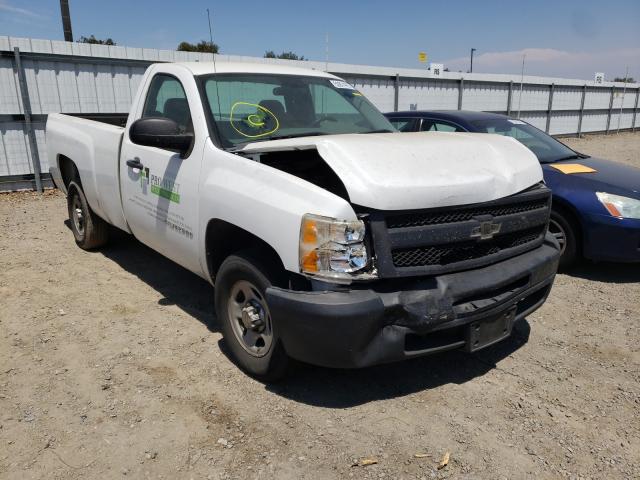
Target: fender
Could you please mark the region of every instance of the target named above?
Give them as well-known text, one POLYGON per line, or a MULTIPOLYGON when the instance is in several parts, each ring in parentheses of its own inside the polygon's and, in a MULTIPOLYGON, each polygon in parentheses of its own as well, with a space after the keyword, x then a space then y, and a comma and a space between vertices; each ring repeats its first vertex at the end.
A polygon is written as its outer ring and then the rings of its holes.
MULTIPOLYGON (((203 154, 203 178, 200 188, 200 238, 205 238, 207 225, 211 219, 220 219, 248 231, 263 240, 275 250, 286 270, 299 273, 299 239, 302 216, 309 213, 345 220, 356 220, 356 215, 350 204, 344 199, 304 180, 287 173, 238 155, 219 150, 208 141, 203 154)), ((206 246, 201 242, 200 262, 206 272, 206 246)))

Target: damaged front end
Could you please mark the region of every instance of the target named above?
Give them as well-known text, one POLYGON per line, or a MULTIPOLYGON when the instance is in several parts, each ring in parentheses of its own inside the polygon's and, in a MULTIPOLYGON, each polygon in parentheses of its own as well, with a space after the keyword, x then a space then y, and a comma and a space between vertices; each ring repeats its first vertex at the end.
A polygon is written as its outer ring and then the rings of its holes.
POLYGON ((510 334, 513 324, 538 308, 545 300, 550 290, 557 269, 558 249, 552 237, 547 236, 542 245, 511 260, 472 270, 424 278, 398 279, 318 291, 293 291, 273 287, 266 290, 271 313, 278 324, 283 344, 288 355, 299 360, 328 367, 355 368, 384 363, 460 348, 474 351, 501 340, 510 334))
POLYGON ((557 269, 559 250, 557 243, 547 232, 551 200, 549 189, 540 184, 521 193, 492 202, 449 208, 388 212, 356 208, 371 235, 369 245, 376 267, 377 280, 365 283, 354 282, 348 288, 315 281, 310 291, 295 291, 272 288, 267 291, 272 314, 282 327, 282 340, 289 355, 300 360, 331 367, 359 367, 461 348, 473 351, 488 346, 509 336, 514 323, 542 305, 548 295, 557 269))
MULTIPOLYGON (((469 194, 459 185, 453 205, 430 208, 413 208, 417 199, 407 203, 408 209, 384 208, 389 202, 382 197, 363 205, 351 198, 355 173, 342 170, 348 162, 337 162, 338 155, 326 160, 328 148, 316 149, 314 145, 285 146, 271 143, 260 150, 252 148, 242 153, 258 162, 286 172, 331 192, 350 203, 357 219, 345 220, 307 215, 302 219, 300 234, 300 273, 287 289, 272 287, 266 290, 270 311, 288 355, 302 361, 332 367, 359 367, 396 361, 458 348, 475 351, 510 336, 513 324, 542 305, 550 290, 558 265, 559 247, 547 231, 551 205, 551 191, 539 180, 525 190, 485 201, 459 204, 469 194)), ((384 179, 368 176, 362 169, 357 179, 372 189, 384 179)))

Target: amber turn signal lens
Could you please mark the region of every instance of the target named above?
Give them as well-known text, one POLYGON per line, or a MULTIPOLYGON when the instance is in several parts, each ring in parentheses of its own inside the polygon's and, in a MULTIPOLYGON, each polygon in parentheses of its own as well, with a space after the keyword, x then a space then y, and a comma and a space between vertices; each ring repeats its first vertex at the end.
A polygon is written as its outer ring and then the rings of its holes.
POLYGON ((622 218, 622 215, 616 207, 615 205, 609 202, 602 202, 605 207, 612 216, 622 218))
POLYGON ((304 271, 311 272, 319 272, 318 263, 318 256, 317 251, 313 250, 304 255, 302 262, 302 266, 304 271))

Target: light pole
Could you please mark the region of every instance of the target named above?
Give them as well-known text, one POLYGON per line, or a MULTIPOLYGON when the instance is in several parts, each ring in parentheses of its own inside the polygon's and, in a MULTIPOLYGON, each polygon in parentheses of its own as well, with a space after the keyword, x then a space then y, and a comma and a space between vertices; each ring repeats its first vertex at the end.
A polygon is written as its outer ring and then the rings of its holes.
POLYGON ((65 41, 69 42, 73 42, 73 37, 71 25, 71 21, 69 9, 69 4, 68 0, 60 0, 61 15, 62 19, 64 37, 65 41))
POLYGON ((472 73, 473 71, 473 59, 474 53, 476 50, 476 48, 471 48, 470 61, 470 72, 468 73, 472 73))

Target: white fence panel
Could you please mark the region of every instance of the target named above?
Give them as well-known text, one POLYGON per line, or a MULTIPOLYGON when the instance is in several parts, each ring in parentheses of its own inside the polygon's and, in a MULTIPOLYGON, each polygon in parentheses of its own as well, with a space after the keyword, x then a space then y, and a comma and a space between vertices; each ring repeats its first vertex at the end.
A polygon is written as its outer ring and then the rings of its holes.
POLYGON ((508 100, 509 87, 508 84, 499 84, 471 82, 464 81, 464 86, 462 102, 462 110, 487 111, 506 111, 508 100))
POLYGON ((552 135, 562 135, 571 134, 578 131, 579 118, 579 114, 572 112, 558 112, 552 114, 550 121, 549 133, 552 135))
POLYGON ((587 88, 587 94, 585 100, 585 109, 608 109, 610 103, 611 89, 607 88, 587 88))
POLYGON ((553 110, 579 110, 583 93, 583 88, 557 87, 554 88, 553 103, 553 110))
POLYGON ((21 101, 17 84, 18 80, 15 73, 12 59, 8 58, 0 58, 0 114, 16 114, 23 113, 21 105, 21 101))
POLYGON ((582 132, 586 132, 603 131, 606 129, 607 119, 607 111, 597 111, 593 112, 585 112, 583 119, 582 128, 582 132))
POLYGON ((512 96, 511 110, 515 111, 519 110, 523 111, 544 110, 548 109, 550 86, 543 86, 523 85, 522 94, 520 91, 519 85, 514 85, 514 90, 512 96))

